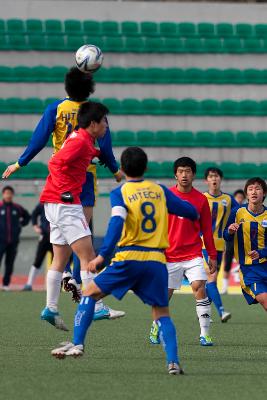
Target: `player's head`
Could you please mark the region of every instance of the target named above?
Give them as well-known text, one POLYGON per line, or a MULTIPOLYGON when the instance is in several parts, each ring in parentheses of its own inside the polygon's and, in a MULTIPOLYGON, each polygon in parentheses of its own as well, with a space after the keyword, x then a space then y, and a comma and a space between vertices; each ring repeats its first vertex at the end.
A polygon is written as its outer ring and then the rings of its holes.
POLYGON ((4 187, 3 187, 2 191, 2 195, 3 201, 8 202, 12 202, 15 192, 12 186, 6 186, 4 187))
POLYGON ((267 191, 267 187, 266 182, 262 179, 258 177, 253 177, 255 178, 250 178, 246 183, 244 189, 245 193, 249 203, 256 205, 261 204, 264 202, 267 191))
POLYGON ((147 166, 148 160, 147 155, 141 148, 137 147, 128 147, 122 152, 121 157, 121 168, 124 173, 125 173, 126 177, 135 178, 141 178, 144 174, 147 168, 147 166))
POLYGON ((209 190, 220 190, 221 184, 221 182, 223 178, 223 174, 222 170, 216 167, 212 167, 212 166, 206 169, 204 173, 205 180, 208 186, 209 190))
POLYGON ((84 73, 80 71, 77 67, 73 67, 65 74, 65 88, 66 92, 71 99, 78 102, 85 101, 94 91, 95 83, 93 79, 93 75, 89 73, 84 73))
POLYGON ((80 105, 77 117, 79 127, 88 130, 93 137, 98 138, 103 137, 106 131, 107 127, 107 122, 106 117, 109 112, 108 108, 101 103, 88 101, 80 105))
POLYGON ((196 172, 196 164, 194 160, 188 157, 181 157, 176 160, 173 165, 173 170, 175 178, 177 180, 178 190, 179 188, 188 189, 186 190, 191 189, 193 180, 195 176, 196 172))
POLYGON ((235 199, 240 205, 243 204, 246 198, 246 196, 243 190, 241 189, 239 189, 235 191, 233 195, 235 199))

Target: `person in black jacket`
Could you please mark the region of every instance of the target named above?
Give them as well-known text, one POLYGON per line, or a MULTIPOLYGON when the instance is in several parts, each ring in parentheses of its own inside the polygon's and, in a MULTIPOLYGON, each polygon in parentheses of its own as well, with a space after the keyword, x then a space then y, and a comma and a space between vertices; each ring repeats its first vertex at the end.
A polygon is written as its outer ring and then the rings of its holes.
POLYGON ((53 255, 53 250, 52 245, 50 242, 50 225, 45 216, 44 205, 39 202, 32 213, 32 222, 33 228, 38 235, 39 233, 39 240, 38 245, 36 251, 35 259, 30 269, 27 282, 22 291, 31 291, 34 280, 39 270, 48 251, 53 255))
POLYGON ((9 290, 9 286, 16 256, 18 247, 21 228, 29 223, 30 215, 26 209, 19 205, 13 202, 13 198, 15 193, 13 187, 9 186, 5 186, 2 190, 2 200, 0 203, 0 265, 4 254, 5 256, 5 272, 3 278, 3 290, 9 290))

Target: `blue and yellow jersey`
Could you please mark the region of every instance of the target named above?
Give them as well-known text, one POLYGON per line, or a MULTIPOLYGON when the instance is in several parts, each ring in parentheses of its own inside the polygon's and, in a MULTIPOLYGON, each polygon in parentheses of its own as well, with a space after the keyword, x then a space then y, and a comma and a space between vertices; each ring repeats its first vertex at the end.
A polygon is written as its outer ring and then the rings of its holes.
POLYGON ((212 219, 212 228, 215 246, 217 251, 224 251, 225 246, 225 242, 223 237, 223 233, 228 219, 232 209, 238 207, 238 204, 235 199, 230 195, 222 192, 219 196, 214 196, 207 192, 203 193, 206 197, 208 201, 211 213, 212 219))
POLYGON ((137 181, 128 181, 124 184, 111 192, 110 198, 111 200, 112 213, 108 228, 100 254, 105 258, 111 254, 117 242, 118 250, 116 254, 116 261, 121 261, 125 259, 130 259, 144 261, 153 254, 153 259, 161 262, 165 262, 165 257, 163 252, 168 246, 168 212, 174 214, 192 219, 193 220, 199 218, 196 209, 189 203, 180 199, 165 187, 146 180, 139 180, 137 181))
MULTIPOLYGON (((74 130, 78 128, 77 123, 77 116, 79 108, 82 102, 77 102, 66 97, 65 99, 56 101, 50 104, 46 109, 34 132, 30 141, 27 147, 19 159, 18 162, 20 166, 25 166, 45 147, 51 135, 53 144, 54 152, 57 152, 61 147, 68 135, 74 130)), ((118 166, 113 153, 112 148, 111 135, 108 127, 106 133, 103 138, 98 139, 99 147, 101 151, 101 159, 107 166, 114 175, 118 170, 118 166)), ((88 167, 88 171, 95 172, 95 164, 88 167)))

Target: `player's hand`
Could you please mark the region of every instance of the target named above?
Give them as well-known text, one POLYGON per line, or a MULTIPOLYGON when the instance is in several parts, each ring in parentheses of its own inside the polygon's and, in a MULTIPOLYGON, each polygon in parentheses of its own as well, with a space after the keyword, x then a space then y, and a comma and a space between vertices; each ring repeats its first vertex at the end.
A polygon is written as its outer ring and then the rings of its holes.
POLYGON ((121 170, 117 170, 119 171, 115 174, 114 175, 116 182, 121 182, 121 180, 122 180, 124 176, 121 170))
POLYGON ((19 169, 19 167, 17 163, 16 163, 9 165, 3 173, 2 176, 3 179, 6 179, 7 178, 19 169))
POLYGON ((258 251, 254 250, 253 250, 249 252, 248 253, 248 254, 251 258, 252 260, 256 260, 260 258, 258 251))
POLYGON ((217 260, 215 259, 209 259, 208 263, 210 274, 214 274, 217 270, 217 260))
POLYGON ((41 234, 42 232, 41 228, 37 225, 34 225, 33 227, 34 231, 38 234, 41 234))
POLYGON ((104 258, 100 255, 98 255, 98 256, 89 262, 87 268, 87 272, 91 272, 93 273, 97 272, 97 267, 101 265, 104 261, 104 258))
POLYGON ((228 233, 231 235, 235 234, 237 231, 239 227, 239 224, 238 223, 234 223, 230 225, 229 225, 228 229, 228 233))

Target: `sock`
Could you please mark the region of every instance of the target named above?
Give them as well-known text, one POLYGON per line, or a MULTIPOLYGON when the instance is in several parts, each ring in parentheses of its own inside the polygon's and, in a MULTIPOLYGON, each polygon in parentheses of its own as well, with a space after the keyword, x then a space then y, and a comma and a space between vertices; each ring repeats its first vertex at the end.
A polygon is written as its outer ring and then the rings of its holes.
MULTIPOLYGON (((84 271, 83 270, 79 273, 81 274, 81 278, 83 286, 84 289, 92 280, 93 280, 96 275, 96 274, 90 272, 84 271)), ((104 305, 102 300, 98 300, 95 305, 95 312, 98 312, 103 309, 104 305)))
POLYGON ((166 357, 168 365, 170 362, 179 363, 178 352, 178 348, 176 334, 176 330, 174 325, 170 317, 169 316, 165 316, 160 318, 156 321, 159 327, 160 337, 161 342, 166 353, 166 357))
POLYGON ((69 260, 65 267, 64 272, 70 272, 72 274, 71 266, 71 262, 69 260))
POLYGON ((76 254, 74 252, 73 254, 73 271, 72 275, 74 279, 75 279, 78 284, 80 284, 82 283, 80 271, 80 261, 76 254))
POLYGON ((206 284, 207 295, 208 295, 209 300, 213 302, 217 310, 220 317, 221 317, 223 312, 224 312, 224 306, 223 308, 221 297, 218 290, 216 282, 210 282, 206 284))
POLYGON ((91 324, 94 316, 95 300, 89 296, 83 296, 77 309, 74 320, 74 332, 73 341, 74 345, 84 344, 84 342, 87 331, 91 324))
POLYGON ((27 285, 32 286, 33 284, 33 282, 38 272, 38 269, 33 265, 32 265, 29 272, 28 276, 27 285))
POLYGON ((53 311, 57 312, 58 306, 58 302, 60 294, 61 287, 62 273, 54 270, 49 270, 47 274, 47 302, 46 304, 49 309, 53 311))
POLYGON ((222 292, 225 293, 227 292, 229 283, 228 280, 228 278, 223 278, 222 281, 222 292))
POLYGON ((201 332, 200 333, 201 336, 204 336, 209 335, 210 320, 211 314, 211 305, 210 301, 207 296, 206 298, 200 300, 196 300, 196 311, 198 318, 201 332))

